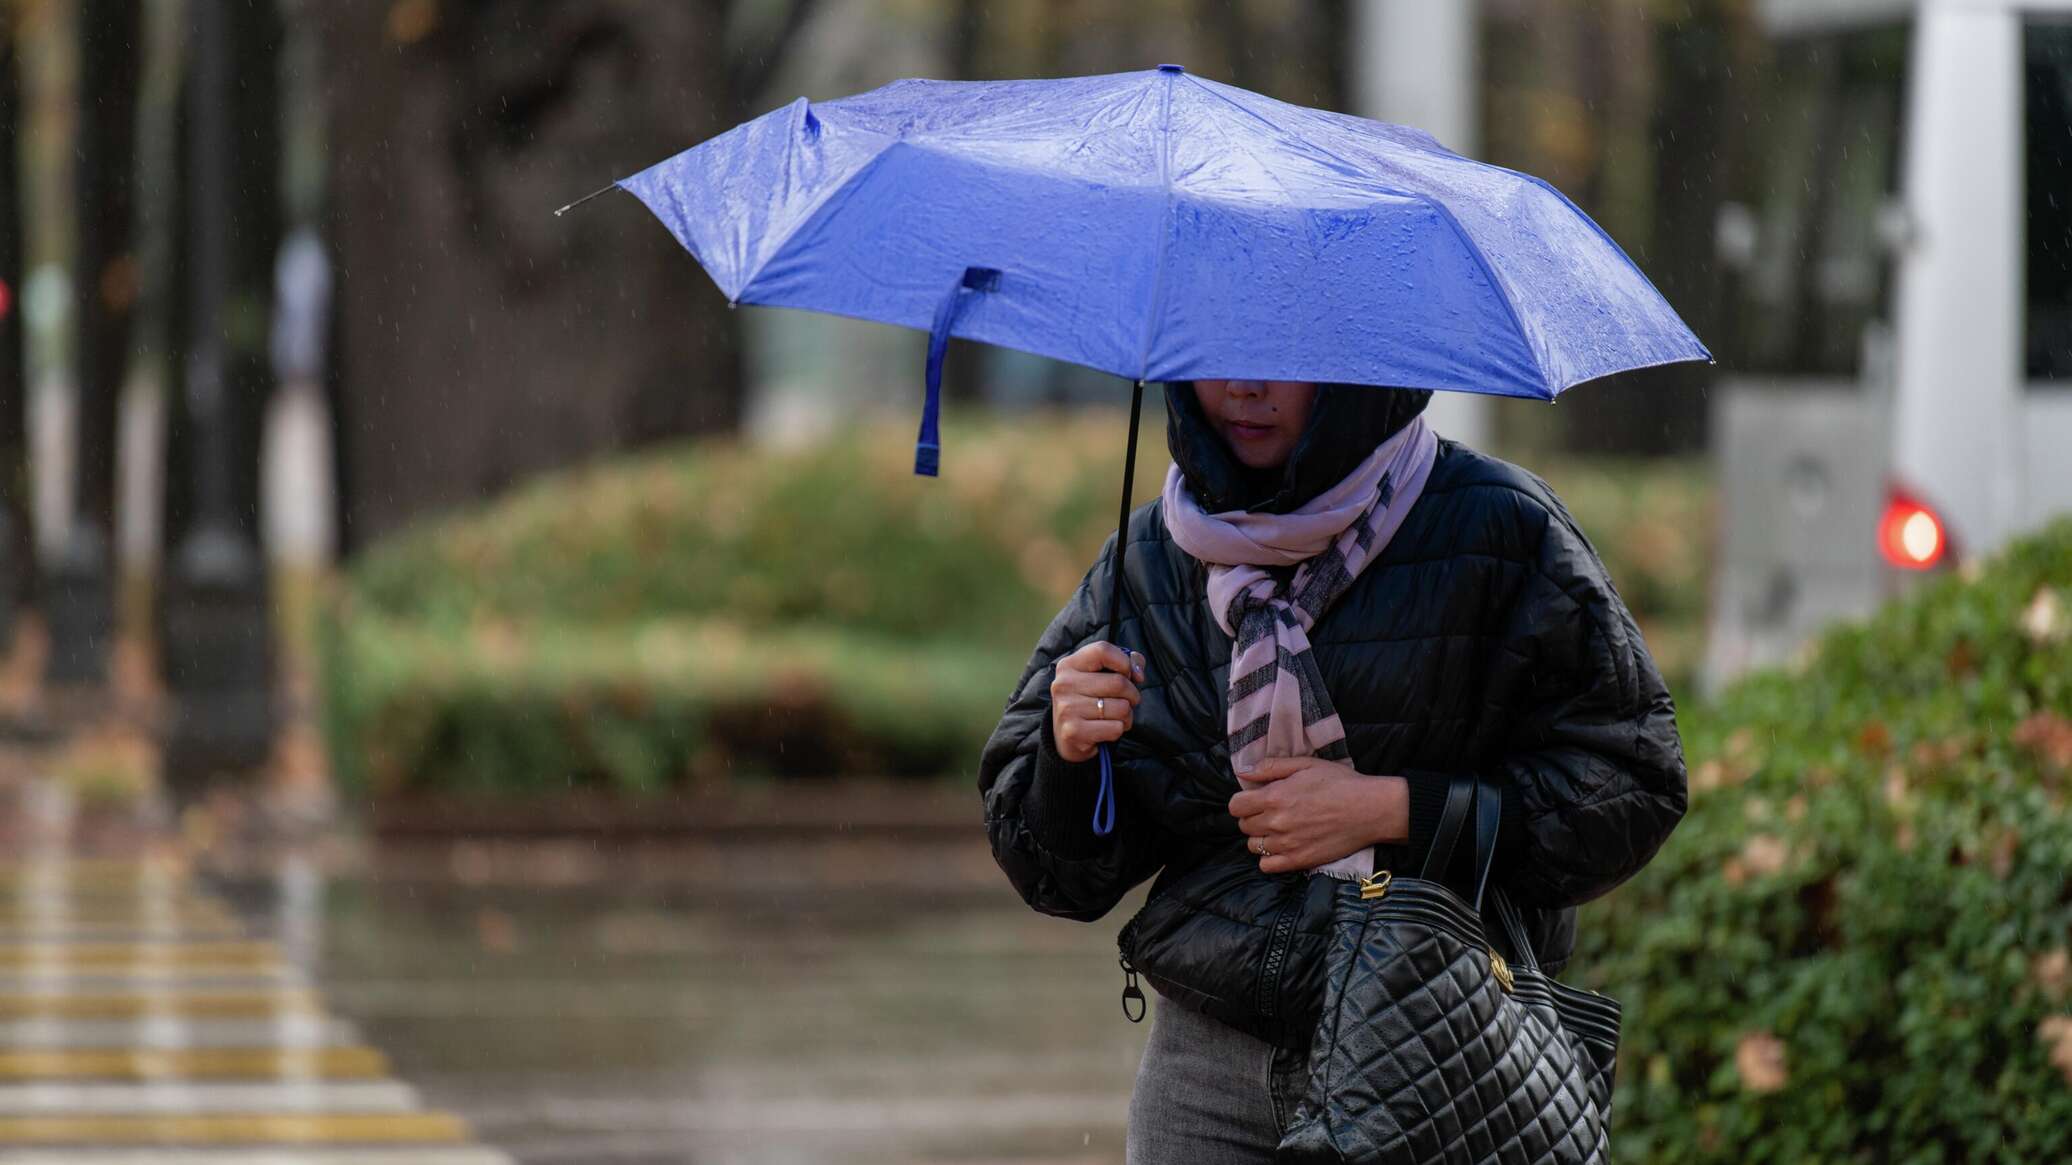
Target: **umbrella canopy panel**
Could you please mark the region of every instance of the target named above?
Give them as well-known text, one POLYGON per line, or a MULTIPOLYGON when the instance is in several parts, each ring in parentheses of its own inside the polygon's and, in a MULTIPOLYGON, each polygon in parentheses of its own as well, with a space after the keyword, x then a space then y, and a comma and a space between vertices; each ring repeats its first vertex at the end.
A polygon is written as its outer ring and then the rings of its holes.
POLYGON ((928 330, 969 267, 996 269, 1000 275, 953 314, 952 334, 1087 365, 1131 380, 1162 381, 1220 376, 1343 381, 1550 399, 1571 385, 1619 370, 1710 356, 1628 258, 1579 210, 1541 180, 1455 155, 1420 131, 1288 104, 1168 68, 1103 76, 1015 82, 900 81, 854 97, 817 104, 801 99, 619 182, 658 216, 733 302, 812 309, 928 330))

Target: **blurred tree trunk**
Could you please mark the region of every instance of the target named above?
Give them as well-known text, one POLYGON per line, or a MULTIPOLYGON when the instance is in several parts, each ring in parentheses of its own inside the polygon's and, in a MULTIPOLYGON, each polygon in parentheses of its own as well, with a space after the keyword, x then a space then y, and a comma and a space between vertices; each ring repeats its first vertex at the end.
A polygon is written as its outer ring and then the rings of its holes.
POLYGON ((1214 55, 1199 71, 1205 76, 1289 102, 1341 111, 1347 107, 1350 18, 1350 0, 1313 0, 1265 7, 1242 0, 1193 0, 1192 15, 1197 32, 1214 55))
POLYGON ((30 519, 26 427, 27 373, 21 299, 25 244, 21 197, 20 132, 23 110, 17 49, 20 14, 13 7, 0 11, 0 651, 11 645, 19 606, 32 600, 34 546, 30 519))
POLYGON ((142 72, 141 9, 138 0, 81 0, 75 14, 79 57, 77 149, 75 155, 76 246, 73 264, 75 407, 73 454, 73 509, 45 603, 51 636, 47 679, 61 684, 94 684, 105 680, 114 625, 114 493, 117 413, 131 350, 133 308, 140 280, 132 251, 138 83, 142 72))
POLYGON ((954 0, 950 21, 947 63, 951 79, 962 80, 980 80, 980 56, 984 42, 987 6, 983 0, 954 0))
POLYGON ((75 178, 78 229, 74 284, 78 407, 75 510, 77 524, 93 526, 105 540, 112 526, 116 413, 130 353, 132 314, 138 286, 135 256, 131 254, 138 86, 142 71, 141 8, 138 0, 79 0, 79 125, 75 178))
POLYGON ((1213 40, 1220 53, 1220 67, 1214 75, 1232 85, 1255 90, 1260 88, 1257 48, 1242 0, 1197 0, 1197 19, 1213 33, 1213 40))
MULTIPOLYGON (((1713 226, 1732 166, 1733 138, 1741 119, 1725 115, 1733 109, 1733 51, 1740 5, 1732 0, 1696 0, 1654 21, 1650 34, 1659 72, 1651 102, 1653 113, 1647 138, 1636 144, 1636 154, 1652 144, 1652 207, 1645 231, 1615 235, 1701 340, 1717 350, 1722 341, 1716 324, 1723 318, 1713 255, 1713 226)), ((1578 406, 1566 414, 1568 447, 1583 452, 1640 455, 1676 455, 1702 452, 1706 446, 1708 410, 1705 393, 1714 373, 1706 365, 1686 363, 1624 374, 1563 400, 1578 406)))
POLYGON ((269 349, 274 262, 281 232, 279 56, 283 36, 274 0, 188 0, 179 129, 173 335, 181 348, 175 392, 169 393, 164 567, 155 612, 162 669, 173 707, 162 747, 167 784, 177 804, 191 803, 219 775, 241 775, 266 761, 277 720, 273 697, 274 649, 266 558, 260 542, 259 453, 261 419, 272 385, 269 349))
POLYGON ((340 362, 334 412, 340 427, 341 549, 347 553, 420 514, 492 495, 533 474, 638 445, 739 426, 744 406, 738 332, 723 300, 693 259, 634 200, 614 195, 557 219, 553 209, 743 121, 812 6, 805 0, 777 7, 703 1, 654 5, 627 0, 481 0, 473 4, 339 0, 316 7, 324 30, 340 362), (735 10, 752 21, 755 48, 728 51, 735 10))

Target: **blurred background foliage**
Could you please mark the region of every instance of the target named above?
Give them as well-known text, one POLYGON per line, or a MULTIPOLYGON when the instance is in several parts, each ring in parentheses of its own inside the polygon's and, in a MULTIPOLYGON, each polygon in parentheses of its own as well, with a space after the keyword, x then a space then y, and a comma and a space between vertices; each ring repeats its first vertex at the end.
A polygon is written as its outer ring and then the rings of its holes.
POLYGON ((1691 808, 1669 843, 1640 874, 1588 911, 1574 963, 1577 981, 1609 992, 1626 1004, 1612 1145, 1622 1161, 2048 1161, 2072 1157, 2072 880, 2072 563, 2072 520, 2063 520, 1987 562, 1829 634, 1791 670, 1757 673, 1681 719, 1691 771, 1691 808))
MULTIPOLYGON (((1038 636, 1077 585, 1112 531, 1126 429, 1109 409, 946 420, 942 477, 912 475, 908 426, 890 421, 860 423, 835 440, 785 452, 756 451, 721 439, 694 442, 539 480, 494 504, 431 522, 369 549, 354 562, 323 615, 330 745, 338 771, 373 791, 435 788, 552 791, 576 785, 645 793, 727 773, 974 775, 977 756, 1038 636)), ((1667 673, 1684 684, 1701 640, 1712 519, 1706 474, 1689 462, 1593 459, 1540 465, 1602 553, 1667 673)), ((1154 444, 1139 459, 1135 498, 1155 497, 1168 460, 1154 444)), ((1145 441, 1163 432, 1154 411, 1145 441)))

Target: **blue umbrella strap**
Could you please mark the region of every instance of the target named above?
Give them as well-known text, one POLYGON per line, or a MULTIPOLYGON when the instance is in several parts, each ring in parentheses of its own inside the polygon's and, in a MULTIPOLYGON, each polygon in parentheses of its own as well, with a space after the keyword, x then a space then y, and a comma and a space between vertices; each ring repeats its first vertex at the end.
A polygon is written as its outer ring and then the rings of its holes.
POLYGON ((1097 836, 1107 836, 1112 832, 1115 822, 1115 801, 1112 753, 1110 742, 1102 742, 1098 747, 1100 766, 1100 780, 1094 811, 1092 829, 1097 836))
POLYGON ((925 372, 926 394, 916 447, 914 471, 917 475, 938 476, 940 447, 938 427, 941 373, 950 333, 968 298, 966 292, 986 292, 997 288, 1000 276, 999 269, 973 266, 967 268, 939 304, 932 323, 925 372))

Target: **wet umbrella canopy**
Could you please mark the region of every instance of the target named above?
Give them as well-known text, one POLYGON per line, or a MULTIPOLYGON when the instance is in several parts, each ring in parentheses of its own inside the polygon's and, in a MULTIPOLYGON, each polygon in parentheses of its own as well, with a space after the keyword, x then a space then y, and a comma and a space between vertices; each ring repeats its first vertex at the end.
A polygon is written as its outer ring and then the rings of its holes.
MULTIPOLYGON (((936 473, 940 362, 952 334, 1089 366, 1135 382, 1119 527, 1127 522, 1143 383, 1208 378, 1286 379, 1461 391, 1550 400, 1571 385, 1623 370, 1711 356, 1624 253, 1576 206, 1539 179, 1456 155, 1421 131, 1281 102, 1165 66, 1133 73, 1011 82, 904 80, 830 103, 798 100, 614 184, 636 195, 701 263, 731 302, 803 308, 929 330, 931 337, 915 472, 936 473)), ((1104 743, 1096 833, 1113 828, 1112 759, 1104 743)), ((1116 538, 1114 580, 1119 592, 1126 539, 1116 538)), ((1118 624, 1119 593, 1111 596, 1109 640, 1118 624)))

